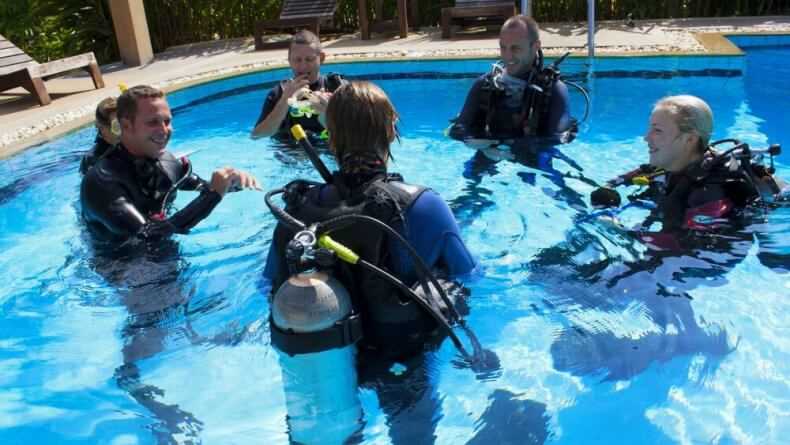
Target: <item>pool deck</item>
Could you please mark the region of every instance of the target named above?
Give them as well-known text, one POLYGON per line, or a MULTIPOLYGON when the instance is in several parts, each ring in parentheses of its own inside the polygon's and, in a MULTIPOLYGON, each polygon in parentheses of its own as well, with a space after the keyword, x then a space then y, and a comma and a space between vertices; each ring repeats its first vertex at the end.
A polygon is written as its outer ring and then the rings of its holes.
MULTIPOLYGON (((286 50, 254 51, 252 38, 201 43, 174 47, 156 55, 155 60, 145 66, 129 68, 119 63, 102 66, 106 87, 96 91, 86 73, 47 81, 46 86, 53 99, 50 105, 41 108, 28 92, 20 88, 0 93, 0 159, 54 138, 92 122, 96 104, 105 97, 119 94, 118 84, 151 84, 170 91, 214 79, 255 71, 286 66, 286 50)), ((722 35, 739 33, 790 34, 790 16, 661 20, 638 21, 631 27, 620 21, 598 22, 595 36, 596 56, 687 55, 737 55, 741 52, 722 35)), ((496 32, 477 33, 473 30, 458 34, 453 40, 442 40, 438 29, 428 28, 409 34, 408 38, 382 37, 363 42, 358 35, 341 36, 323 43, 328 63, 359 60, 494 57, 498 54, 498 42, 496 32)), ((587 56, 587 23, 561 23, 541 25, 541 41, 546 55, 555 55, 570 51, 579 56, 587 56)))

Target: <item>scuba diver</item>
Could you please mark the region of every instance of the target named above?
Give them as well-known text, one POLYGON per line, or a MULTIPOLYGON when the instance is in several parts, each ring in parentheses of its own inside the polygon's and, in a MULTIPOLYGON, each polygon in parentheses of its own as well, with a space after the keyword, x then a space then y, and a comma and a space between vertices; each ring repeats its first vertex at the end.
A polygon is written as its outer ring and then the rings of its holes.
POLYGON ((557 66, 564 57, 544 69, 538 25, 532 18, 522 15, 516 15, 507 20, 500 31, 500 48, 501 64, 495 64, 491 72, 484 74, 476 80, 467 96, 463 108, 451 126, 448 134, 451 138, 459 140, 476 149, 484 149, 498 145, 500 141, 507 140, 538 141, 557 143, 570 142, 575 136, 577 126, 569 111, 570 105, 567 86, 560 78, 557 66))
POLYGON ((82 180, 80 197, 83 218, 95 239, 124 242, 132 238, 157 239, 177 233, 186 233, 209 214, 227 192, 247 188, 260 189, 257 180, 247 173, 228 167, 215 170, 209 183, 192 172, 191 165, 185 157, 179 159, 165 149, 172 133, 170 108, 161 90, 143 85, 127 89, 117 100, 117 115, 121 128, 120 143, 101 157, 93 168, 89 169, 82 180), (199 191, 200 195, 184 208, 168 217, 168 212, 179 189, 199 191))
POLYGON ((606 186, 596 189, 591 196, 592 205, 600 207, 616 207, 620 205, 620 196, 613 188, 620 185, 647 185, 646 191, 629 196, 632 204, 645 204, 654 209, 640 228, 648 231, 655 222, 661 223, 660 233, 650 237, 659 240, 669 240, 688 232, 712 232, 734 222, 748 209, 763 205, 768 206, 788 195, 788 185, 774 176, 773 157, 779 154, 780 148, 777 144, 761 153, 734 139, 730 139, 709 143, 713 127, 713 115, 709 106, 698 97, 686 95, 666 97, 658 101, 653 109, 645 138, 649 149, 649 163, 608 182, 606 186), (763 153, 771 156, 771 166, 767 167, 759 162, 763 153), (728 143, 734 146, 723 151, 716 149, 728 143))
POLYGON ((291 38, 288 51, 288 62, 293 73, 293 78, 283 81, 268 93, 260 114, 251 133, 251 138, 272 137, 280 142, 292 145, 296 142, 290 134, 291 127, 298 124, 305 130, 312 143, 325 143, 328 136, 325 127, 325 113, 329 99, 334 91, 346 82, 341 75, 333 73, 326 76, 320 75, 320 67, 325 59, 320 40, 314 33, 302 29, 291 38))
POLYGON ((760 151, 732 139, 709 143, 714 126, 711 108, 698 97, 682 95, 662 98, 654 105, 645 139, 649 147, 650 163, 611 180, 592 193, 591 200, 595 207, 608 207, 579 218, 564 243, 542 250, 530 264, 531 278, 557 290, 548 293, 558 296, 558 303, 576 308, 568 326, 557 336, 551 349, 555 368, 578 375, 604 375, 607 380, 629 379, 655 363, 665 362, 677 357, 698 354, 714 360, 731 352, 735 346, 722 326, 694 313, 691 291, 699 287, 719 287, 728 282, 728 273, 748 256, 756 236, 763 249, 763 224, 749 225, 750 216, 762 217, 766 208, 774 206, 787 195, 788 187, 774 176, 773 157, 779 154, 779 145, 760 151), (651 212, 646 220, 633 229, 622 226, 618 220, 628 207, 645 207, 651 212), (629 196, 629 202, 621 208, 619 195, 614 186, 647 186, 646 190, 629 196), (595 314, 620 312, 624 321, 610 324, 595 314), (624 326, 642 326, 645 321, 651 324, 637 335, 624 326), (763 153, 771 157, 770 167, 761 163, 763 153), (638 318, 629 324, 627 318, 638 318))
POLYGON ((424 353, 448 334, 466 360, 465 365, 480 373, 495 372, 499 364, 493 352, 482 350, 461 317, 465 296, 458 285, 434 277, 433 268, 452 278, 471 273, 477 264, 463 242, 456 222, 446 203, 430 189, 404 182, 400 175, 388 172, 391 144, 397 137, 397 113, 385 93, 373 83, 359 81, 346 84, 334 93, 326 111, 330 146, 340 170, 330 174, 300 130, 294 131, 326 183, 298 180, 266 194, 266 201, 278 220, 263 275, 272 281, 270 329, 272 342, 280 352, 291 439, 298 442, 345 443, 360 426, 361 413, 356 391, 357 369, 362 385, 376 388, 382 410, 388 414, 389 434, 394 443, 421 442, 434 436, 433 432, 440 408, 429 374, 432 357, 424 353), (470 355, 452 330, 452 325, 463 328, 475 350, 470 355), (284 210, 276 206, 270 197, 282 193, 286 206, 284 210), (348 348, 358 346, 358 353, 348 348))
POLYGON ((95 120, 97 132, 93 148, 82 158, 79 169, 80 173, 83 175, 91 168, 116 145, 120 142, 120 135, 121 131, 120 124, 117 119, 117 100, 113 97, 107 97, 98 103, 95 113, 95 120))

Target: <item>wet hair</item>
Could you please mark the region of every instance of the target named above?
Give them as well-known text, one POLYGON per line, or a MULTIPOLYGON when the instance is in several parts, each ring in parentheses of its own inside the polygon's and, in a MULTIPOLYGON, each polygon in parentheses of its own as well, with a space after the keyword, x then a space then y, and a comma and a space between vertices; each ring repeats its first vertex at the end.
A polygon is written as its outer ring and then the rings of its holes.
POLYGON ((288 48, 288 57, 290 57, 292 47, 295 45, 308 45, 315 50, 316 53, 320 53, 322 50, 322 46, 320 40, 318 36, 312 32, 308 30, 301 30, 293 35, 290 41, 288 48))
POLYGON ((522 26, 526 28, 528 40, 534 42, 539 40, 539 26, 533 18, 523 15, 515 15, 506 20, 502 27, 503 30, 522 26))
POLYGON ((95 111, 95 119, 98 126, 109 127, 111 126, 111 115, 117 112, 117 100, 113 97, 108 97, 99 102, 95 111))
POLYGON ((334 92, 327 107, 326 118, 330 146, 334 152, 341 171, 351 173, 366 165, 377 164, 384 167, 390 155, 390 141, 398 136, 395 127, 398 116, 397 112, 386 94, 375 84, 365 81, 353 81, 345 84, 334 92))
POLYGON ((708 104, 698 97, 690 95, 679 95, 665 97, 661 99, 654 105, 653 112, 660 110, 667 111, 679 128, 682 133, 694 134, 699 137, 699 143, 697 148, 700 153, 704 153, 708 149, 708 145, 713 129, 713 114, 708 104))
POLYGON ((138 85, 128 89, 120 95, 117 101, 117 111, 116 115, 118 120, 125 119, 134 120, 136 116, 138 100, 145 98, 164 98, 164 92, 157 88, 146 85, 138 85))

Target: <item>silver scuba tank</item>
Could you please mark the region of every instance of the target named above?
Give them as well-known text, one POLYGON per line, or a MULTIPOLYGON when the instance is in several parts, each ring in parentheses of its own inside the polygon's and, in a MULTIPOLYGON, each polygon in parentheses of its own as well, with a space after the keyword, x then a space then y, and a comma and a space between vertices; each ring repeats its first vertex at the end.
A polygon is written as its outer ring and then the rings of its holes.
POLYGON ((286 402, 288 427, 291 440, 298 443, 342 444, 361 427, 362 412, 357 391, 357 376, 355 364, 356 348, 354 343, 361 333, 361 323, 354 324, 351 298, 342 284, 324 272, 312 272, 292 276, 279 288, 272 300, 270 324, 273 344, 278 351, 286 402), (359 330, 357 335, 351 334, 355 326, 359 330))

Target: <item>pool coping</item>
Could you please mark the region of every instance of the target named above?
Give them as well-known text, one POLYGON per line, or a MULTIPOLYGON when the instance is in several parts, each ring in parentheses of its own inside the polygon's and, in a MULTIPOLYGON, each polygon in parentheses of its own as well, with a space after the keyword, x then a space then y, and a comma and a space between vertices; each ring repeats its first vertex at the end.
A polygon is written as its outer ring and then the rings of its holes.
MULTIPOLYGON (((8 158, 25 150, 51 141, 72 132, 77 131, 93 124, 95 104, 65 113, 61 113, 41 123, 47 128, 41 130, 22 128, 17 130, 16 139, 6 144, 0 141, 0 160, 8 158), (26 130, 33 134, 18 136, 26 130)), ((746 31, 744 32, 690 32, 691 36, 703 47, 704 51, 688 50, 666 51, 614 51, 595 56, 596 59, 634 57, 732 57, 743 56, 744 52, 727 37, 732 36, 785 36, 790 34, 784 31, 746 31)), ((370 51, 362 53, 334 53, 325 65, 356 63, 461 60, 489 59, 498 55, 496 50, 457 50, 455 54, 440 50, 427 51, 370 51)), ((244 75, 281 69, 289 66, 283 61, 262 61, 209 70, 193 75, 176 77, 153 83, 168 93, 190 88, 199 85, 244 75)), ((547 55, 553 56, 560 55, 569 49, 573 58, 587 58, 586 50, 578 47, 566 47, 546 49, 547 55)))

